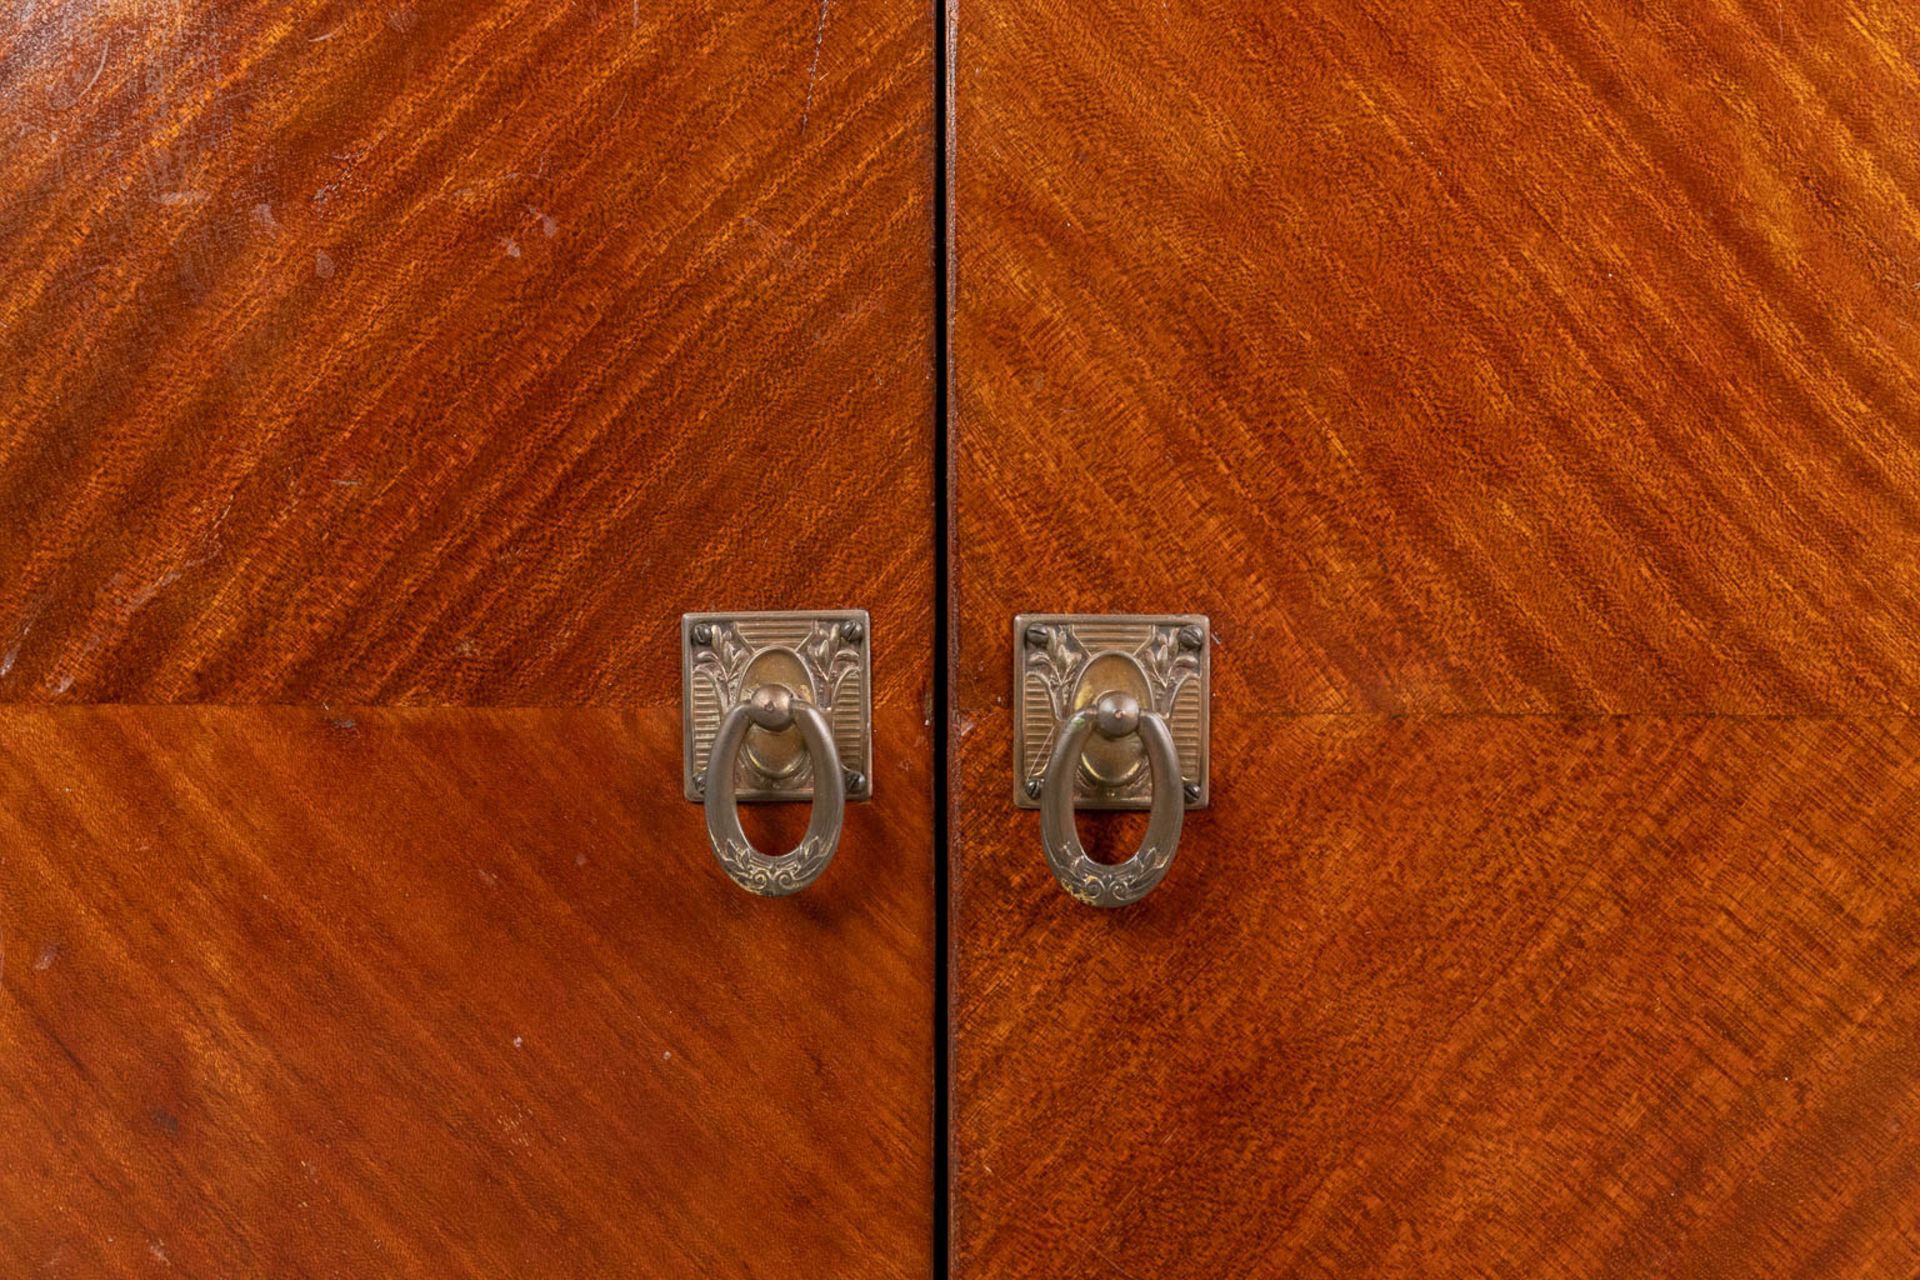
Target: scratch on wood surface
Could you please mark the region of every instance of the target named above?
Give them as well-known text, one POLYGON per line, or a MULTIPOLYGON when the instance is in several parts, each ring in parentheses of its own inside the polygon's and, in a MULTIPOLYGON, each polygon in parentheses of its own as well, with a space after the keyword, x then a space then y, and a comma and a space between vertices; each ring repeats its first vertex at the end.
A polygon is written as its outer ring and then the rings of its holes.
POLYGON ((1092 1252, 1112 1269, 1114 1273, 1128 1280, 1141 1280, 1135 1273, 1125 1268, 1097 1245, 1089 1241, 1089 1247, 1092 1252))
POLYGON ((817 19, 813 52, 809 70, 806 94, 800 126, 800 130, 804 133, 807 129, 817 76, 820 56, 824 38, 824 32, 831 0, 820 0, 817 19))
POLYGON ((14 667, 21 649, 38 619, 41 609, 45 605, 43 601, 31 608, 23 619, 18 629, 13 645, 0 655, 0 678, 8 675, 14 667))
POLYGON ((111 40, 105 40, 102 45, 96 66, 88 80, 71 99, 56 108, 63 111, 70 109, 87 96, 99 81, 104 70, 111 48, 111 40))

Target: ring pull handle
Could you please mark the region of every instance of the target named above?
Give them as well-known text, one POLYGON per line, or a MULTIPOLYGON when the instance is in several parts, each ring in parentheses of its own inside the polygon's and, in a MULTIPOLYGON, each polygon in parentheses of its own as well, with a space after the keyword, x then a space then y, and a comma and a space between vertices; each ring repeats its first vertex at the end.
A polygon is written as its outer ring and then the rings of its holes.
POLYGON ((846 781, 827 717, 783 684, 769 683, 756 687, 746 700, 734 705, 721 720, 711 751, 704 801, 706 827, 714 857, 731 880, 750 892, 771 898, 796 894, 817 880, 834 856, 842 833, 846 795, 846 781), (814 780, 811 818, 805 834, 795 850, 775 858, 755 850, 741 825, 736 793, 737 761, 750 726, 777 733, 797 724, 811 761, 814 780))
POLYGON ((1185 798, 1176 746, 1165 718, 1141 707, 1138 699, 1124 692, 1108 692, 1065 720, 1046 765, 1040 797, 1042 839, 1048 864, 1065 891, 1083 903, 1100 908, 1115 908, 1139 901, 1159 884, 1174 861, 1183 822, 1185 798), (1086 853, 1078 837, 1074 816, 1074 778, 1089 737, 1093 733, 1112 741, 1138 734, 1150 767, 1152 802, 1146 834, 1139 849, 1125 862, 1110 866, 1095 862, 1086 853))

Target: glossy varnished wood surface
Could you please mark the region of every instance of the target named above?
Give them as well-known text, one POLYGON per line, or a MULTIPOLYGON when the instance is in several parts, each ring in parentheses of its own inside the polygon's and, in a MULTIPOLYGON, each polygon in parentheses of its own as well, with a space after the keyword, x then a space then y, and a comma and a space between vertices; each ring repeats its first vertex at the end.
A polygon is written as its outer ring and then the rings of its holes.
MULTIPOLYGON (((925 1276, 931 1258, 932 842, 925 702, 933 677, 931 15, 897 0, 584 5, 38 1, 0 14, 0 703, 0 875, 0 1274, 925 1276), (864 607, 873 613, 876 801, 851 808, 839 859, 802 899, 760 902, 721 877, 680 780, 678 615, 687 610, 864 607), (305 704, 307 709, 54 706, 44 704, 305 704)), ((770 845, 805 822, 797 805, 748 823, 770 845)))
MULTIPOLYGON (((1904 5, 1319 3, 987 4, 956 4, 953 359, 958 621, 954 861, 954 1246, 958 1277, 1794 1276, 1904 1280, 1920 1269, 1915 884, 1909 856, 1920 650, 1913 554, 1920 529, 1920 331, 1915 328, 1920 30, 1904 5), (1190 818, 1172 874, 1141 906, 1101 915, 1067 900, 1045 872, 1035 819, 1007 803, 1010 619, 1020 610, 1206 611, 1215 624, 1213 809, 1190 818)), ((1139 822, 1082 820, 1116 856, 1139 822)))
POLYGON ((679 693, 671 620, 687 609, 865 606, 898 654, 925 652, 930 623, 932 36, 925 6, 893 0, 719 4, 227 3, 129 4, 41 0, 0 15, 0 530, 0 700, 672 705, 679 693))
POLYGON ((1912 710, 1920 703, 1920 501, 1919 156, 1906 140, 1920 111, 1920 29, 1904 4, 1467 5, 1194 0, 999 5, 959 2, 956 78, 954 353, 966 706, 1000 698, 1003 621, 1022 608, 1209 612, 1224 650, 1222 695, 1314 711, 1912 710))
POLYGON ((821 881, 798 899, 756 900, 727 882, 706 852, 698 806, 660 803, 655 778, 678 779, 678 717, 605 711, 0 708, 0 1063, 0 1127, 7 1134, 0 1209, 0 1269, 13 1276, 926 1276, 931 1228, 931 929, 926 735, 916 711, 883 714, 875 802, 850 808, 844 847, 821 881))
MULTIPOLYGON (((969 774, 958 901, 956 1275, 964 1277, 1711 1277, 1905 1280, 1920 1262, 1920 864, 1906 854, 1920 809, 1920 727, 1910 720, 1295 718, 1275 727, 1234 712, 1216 727, 1216 807, 1190 818, 1174 870, 1138 907, 1097 914, 1059 892, 1037 851, 1031 814, 1009 812, 998 779, 969 774)), ((987 753, 1009 748, 998 722, 975 739, 987 753)))

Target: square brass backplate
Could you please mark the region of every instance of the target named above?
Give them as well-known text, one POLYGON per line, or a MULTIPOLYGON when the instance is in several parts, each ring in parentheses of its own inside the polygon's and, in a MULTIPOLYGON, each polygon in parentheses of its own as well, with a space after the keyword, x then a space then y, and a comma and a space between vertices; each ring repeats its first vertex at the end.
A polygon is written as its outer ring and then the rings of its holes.
MULTIPOLYGON (((1073 713, 1111 691, 1126 692, 1167 721, 1178 754, 1187 809, 1205 808, 1209 803, 1210 625, 1204 615, 1105 615, 1021 614, 1014 619, 1014 800, 1020 808, 1037 808, 1046 766, 1060 728, 1073 713)), ((1151 784, 1144 751, 1137 737, 1090 741, 1075 775, 1075 806, 1082 809, 1139 810, 1151 808, 1151 784)))
MULTIPOLYGON (((777 682, 820 709, 832 725, 834 744, 847 779, 846 798, 851 802, 871 798, 871 640, 866 610, 685 614, 682 620, 683 690, 683 767, 686 798, 704 801, 704 779, 713 742, 724 715, 762 685, 777 682)), ((807 801, 813 796, 814 764, 794 727, 774 733, 751 727, 739 756, 736 799, 745 802, 807 801)))

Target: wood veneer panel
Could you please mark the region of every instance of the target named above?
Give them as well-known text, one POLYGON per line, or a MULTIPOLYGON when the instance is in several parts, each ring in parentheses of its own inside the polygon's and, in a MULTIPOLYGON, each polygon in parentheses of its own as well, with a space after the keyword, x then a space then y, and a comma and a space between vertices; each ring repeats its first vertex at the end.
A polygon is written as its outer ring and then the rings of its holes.
MULTIPOLYGON (((166 5, 40 0, 0 15, 0 580, 0 700, 677 704, 679 674, 670 621, 686 609, 865 606, 894 655, 928 652, 932 563, 932 29, 926 6, 907 0, 667 5, 193 0, 166 5)), ((918 701, 921 680, 880 692, 918 701)))
POLYGON ((999 5, 957 0, 954 343, 962 710, 1003 699, 1007 619, 1020 610, 1208 612, 1225 652, 1218 702, 1306 711, 1877 711, 1920 707, 1920 326, 1915 325, 1920 189, 1920 30, 1907 3, 1481 4, 1331 0, 1049 0, 999 5))
MULTIPOLYGON (((957 613, 953 1217, 959 1280, 1260 1276, 1909 1277, 1919 1270, 1920 884, 1911 855, 1920 675, 1920 328, 1912 323, 1920 242, 1920 24, 1898 3, 1465 4, 1255 0, 956 2, 953 345, 957 613), (1021 610, 1208 612, 1214 623, 1213 809, 1190 816, 1173 873, 1143 904, 1102 914, 1068 900, 1046 872, 1034 817, 1009 805, 1009 621, 1021 610)), ((1085 819, 1118 855, 1141 824, 1085 819)))
POLYGON ((925 1276, 931 1268, 931 937, 928 743, 917 711, 890 708, 879 716, 876 801, 848 808, 848 834, 834 866, 804 895, 775 903, 741 893, 711 864, 698 808, 678 799, 679 727, 673 712, 143 708, 0 709, 0 1132, 0 1270, 9 1275, 925 1276))
MULTIPOLYGON (((966 850, 955 885, 955 1276, 978 1277, 1448 1276, 1901 1278, 1920 1271, 1920 870, 1909 849, 1920 807, 1920 723, 1898 720, 1299 718, 1273 723, 1229 708, 1216 724, 1216 807, 1189 817, 1179 859, 1163 885, 1137 907, 1094 913, 1059 892, 1039 855, 1033 815, 1007 808, 1003 776, 971 766, 961 800, 966 850)), ((1004 759, 1006 716, 993 713, 966 738, 968 758, 1004 759)))

